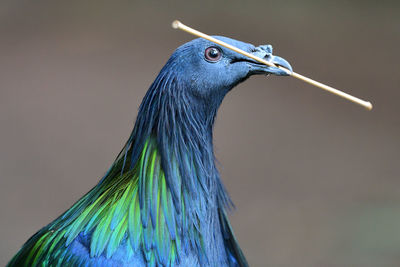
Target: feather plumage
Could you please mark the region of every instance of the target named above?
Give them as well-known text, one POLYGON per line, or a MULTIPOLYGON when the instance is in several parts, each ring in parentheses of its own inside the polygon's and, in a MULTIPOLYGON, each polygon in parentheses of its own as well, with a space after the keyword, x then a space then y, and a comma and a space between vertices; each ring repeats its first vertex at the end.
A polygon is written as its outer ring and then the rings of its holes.
MULTIPOLYGON (((255 65, 231 51, 218 48, 223 55, 218 63, 204 59, 204 50, 211 45, 208 41, 197 39, 182 46, 175 51, 149 89, 142 102, 134 128, 125 145, 110 168, 98 184, 62 215, 32 236, 10 262, 9 266, 248 266, 246 261, 234 237, 225 212, 230 207, 231 202, 220 179, 215 163, 212 140, 212 130, 217 110, 227 92, 254 73, 282 73, 276 68, 255 65)), ((244 50, 262 53, 251 45, 223 37, 217 37, 244 50)), ((270 55, 270 51, 265 51, 263 56, 270 55)))

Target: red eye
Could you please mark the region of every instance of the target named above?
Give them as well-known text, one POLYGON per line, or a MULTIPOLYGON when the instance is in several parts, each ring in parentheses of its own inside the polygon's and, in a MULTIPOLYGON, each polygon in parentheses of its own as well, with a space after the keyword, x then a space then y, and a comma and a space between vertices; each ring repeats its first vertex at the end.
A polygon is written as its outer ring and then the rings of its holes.
POLYGON ((208 47, 205 51, 205 56, 206 60, 213 62, 220 60, 222 53, 219 48, 215 47, 208 47))

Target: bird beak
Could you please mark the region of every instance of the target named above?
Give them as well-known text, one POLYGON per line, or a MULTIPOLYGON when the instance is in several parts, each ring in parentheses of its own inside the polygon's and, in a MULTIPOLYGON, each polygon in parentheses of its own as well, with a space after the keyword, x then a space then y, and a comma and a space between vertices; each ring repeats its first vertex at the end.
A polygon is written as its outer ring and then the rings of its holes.
MULTIPOLYGON (((272 58, 271 60, 267 60, 269 61, 277 66, 280 66, 290 71, 290 73, 292 72, 292 68, 289 62, 282 58, 278 56, 272 56, 272 58)), ((268 72, 275 75, 291 75, 286 71, 276 67, 269 67, 268 72)))
POLYGON ((292 72, 292 68, 289 62, 282 58, 281 57, 272 55, 272 45, 263 45, 255 48, 252 54, 276 65, 277 67, 271 67, 255 61, 252 59, 245 60, 250 62, 250 74, 272 74, 280 76, 288 76, 292 72), (280 66, 290 71, 288 72, 280 68, 277 68, 280 66))

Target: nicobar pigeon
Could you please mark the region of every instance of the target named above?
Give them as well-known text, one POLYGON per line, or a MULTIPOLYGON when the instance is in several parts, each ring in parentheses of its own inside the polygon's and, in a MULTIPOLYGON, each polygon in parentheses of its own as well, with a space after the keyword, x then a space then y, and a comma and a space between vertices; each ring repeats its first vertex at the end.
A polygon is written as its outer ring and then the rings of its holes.
MULTIPOLYGON (((224 97, 231 89, 251 76, 257 74, 288 75, 284 70, 260 64, 249 58, 203 39, 195 39, 176 49, 149 88, 140 106, 132 133, 113 164, 98 184, 59 217, 32 236, 11 260, 7 266, 190 266, 249 266, 235 238, 226 213, 232 204, 218 173, 213 152, 213 126, 217 111, 224 97)), ((272 45, 256 46, 224 37, 214 36, 218 39, 290 70, 292 66, 285 60, 272 54, 272 45)))

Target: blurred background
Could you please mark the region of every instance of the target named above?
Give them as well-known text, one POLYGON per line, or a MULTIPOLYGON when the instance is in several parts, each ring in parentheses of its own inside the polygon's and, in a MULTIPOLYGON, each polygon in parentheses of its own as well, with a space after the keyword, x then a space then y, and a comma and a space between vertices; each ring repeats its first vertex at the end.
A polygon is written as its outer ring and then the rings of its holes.
POLYGON ((175 48, 194 37, 171 28, 171 21, 177 18, 205 33, 223 35, 255 44, 273 44, 274 53, 287 59, 297 72, 336 87, 356 96, 373 102, 374 110, 370 112, 358 106, 297 80, 286 77, 254 77, 239 86, 226 97, 219 111, 215 131, 215 147, 223 179, 237 208, 230 216, 238 240, 251 266, 400 266, 400 108, 398 102, 400 95, 399 55, 400 39, 400 1, 196 1, 153 2, 149 1, 55 1, 1 0, 0 8, 0 265, 5 265, 29 237, 60 214, 97 183, 117 155, 131 131, 141 100, 150 84, 175 48))

